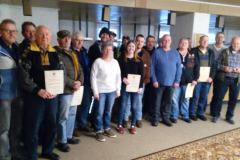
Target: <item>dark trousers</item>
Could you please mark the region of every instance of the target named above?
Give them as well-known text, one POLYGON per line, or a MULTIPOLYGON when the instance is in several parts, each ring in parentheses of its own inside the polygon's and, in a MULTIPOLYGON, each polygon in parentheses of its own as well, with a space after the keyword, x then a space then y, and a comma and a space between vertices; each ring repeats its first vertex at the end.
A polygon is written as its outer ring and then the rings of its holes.
POLYGON ((148 116, 152 115, 153 111, 154 103, 154 99, 155 95, 154 88, 152 84, 153 83, 149 83, 147 84, 146 84, 145 88, 143 102, 144 103, 143 107, 144 105, 143 110, 143 114, 144 116, 148 116))
POLYGON ((228 89, 229 89, 229 98, 227 111, 226 115, 226 119, 230 119, 234 116, 234 112, 237 101, 237 99, 239 92, 239 87, 238 78, 228 78, 226 77, 224 81, 216 81, 215 86, 216 84, 216 88, 214 94, 214 98, 212 99, 211 106, 211 115, 214 117, 219 117, 221 112, 222 107, 222 103, 225 95, 228 89))
POLYGON ((29 97, 30 103, 29 101, 29 106, 26 107, 26 111, 24 126, 26 130, 25 131, 24 139, 26 151, 26 155, 28 160, 36 160, 38 159, 38 155, 37 151, 38 145, 39 133, 41 125, 43 125, 44 126, 42 134, 42 154, 51 154, 54 148, 56 132, 57 124, 56 119, 58 102, 57 97, 53 99, 49 100, 40 98, 40 97, 34 95, 29 97))
POLYGON ((174 88, 170 86, 160 86, 159 88, 155 89, 156 95, 155 103, 153 111, 153 117, 152 121, 154 122, 158 122, 160 118, 160 114, 161 114, 163 121, 169 120, 171 111, 172 95, 173 97, 174 88))

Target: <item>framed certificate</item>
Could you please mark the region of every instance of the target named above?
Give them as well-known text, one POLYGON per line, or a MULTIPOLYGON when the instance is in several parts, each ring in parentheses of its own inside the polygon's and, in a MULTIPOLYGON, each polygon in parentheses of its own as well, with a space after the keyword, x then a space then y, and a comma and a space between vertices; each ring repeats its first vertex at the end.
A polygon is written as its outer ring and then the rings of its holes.
POLYGON ((195 85, 190 84, 192 83, 188 83, 185 93, 185 98, 191 98, 193 95, 194 90, 195 86, 195 85))
POLYGON ((128 77, 127 78, 129 83, 126 87, 126 92, 138 92, 139 88, 140 81, 141 77, 141 75, 133 74, 128 74, 128 77))
POLYGON ((72 103, 71 101, 71 106, 77 106, 81 104, 83 96, 84 88, 83 86, 80 86, 80 89, 74 92, 73 94, 72 103))
POLYGON ((210 67, 200 67, 200 75, 198 81, 201 82, 207 82, 208 79, 210 74, 210 67))
POLYGON ((45 86, 47 91, 54 95, 61 94, 64 92, 64 75, 63 70, 53 70, 49 71, 44 71, 45 81, 45 86))

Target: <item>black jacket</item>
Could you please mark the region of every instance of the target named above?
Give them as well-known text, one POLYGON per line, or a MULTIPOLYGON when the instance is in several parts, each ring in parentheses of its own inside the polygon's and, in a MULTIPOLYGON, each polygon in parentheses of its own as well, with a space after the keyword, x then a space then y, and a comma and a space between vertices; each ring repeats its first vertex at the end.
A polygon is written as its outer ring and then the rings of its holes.
POLYGON ((97 58, 101 57, 100 42, 101 41, 97 41, 91 46, 90 47, 88 53, 90 64, 91 67, 93 63, 97 58))

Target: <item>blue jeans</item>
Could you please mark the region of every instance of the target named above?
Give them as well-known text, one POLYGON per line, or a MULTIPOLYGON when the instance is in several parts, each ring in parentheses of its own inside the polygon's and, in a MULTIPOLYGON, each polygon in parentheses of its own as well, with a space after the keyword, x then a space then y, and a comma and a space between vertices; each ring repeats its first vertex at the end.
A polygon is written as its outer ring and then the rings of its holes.
POLYGON ((127 121, 129 120, 129 116, 131 115, 131 102, 130 95, 127 100, 126 108, 124 114, 124 120, 127 121))
POLYGON ((96 111, 96 115, 94 123, 95 128, 97 133, 100 133, 106 130, 110 129, 111 121, 111 117, 112 109, 116 96, 116 92, 114 91, 115 92, 105 93, 100 93, 99 96, 99 105, 97 105, 96 111))
POLYGON ((139 94, 137 93, 126 92, 126 88, 124 87, 122 87, 122 93, 121 91, 122 96, 121 103, 119 111, 119 117, 118 124, 121 125, 123 124, 124 117, 126 113, 127 111, 128 113, 128 109, 129 103, 130 101, 130 107, 132 115, 131 118, 131 125, 135 126, 137 119, 137 114, 138 110, 137 106, 139 99, 139 94))
POLYGON ((220 117, 220 115, 222 107, 222 103, 225 95, 228 89, 229 89, 229 98, 227 111, 226 115, 226 119, 230 119, 234 116, 234 112, 237 101, 237 99, 239 92, 239 88, 240 86, 237 78, 225 78, 225 80, 223 81, 217 81, 215 82, 216 88, 216 93, 214 93, 214 97, 215 97, 211 103, 211 111, 212 111, 211 115, 214 117, 220 117))
POLYGON ((71 103, 73 96, 72 94, 67 94, 69 95, 61 94, 63 95, 59 95, 59 99, 58 114, 58 133, 57 131, 58 138, 58 142, 61 143, 67 143, 67 123, 69 116, 69 111, 71 103))
POLYGON ((28 106, 26 106, 25 115, 25 119, 24 128, 26 129, 24 133, 25 147, 26 155, 28 160, 37 160, 38 158, 38 151, 37 153, 39 136, 40 126, 44 125, 43 131, 41 137, 42 135, 42 154, 52 154, 55 144, 55 139, 57 128, 57 117, 58 99, 57 97, 53 99, 47 100, 49 99, 43 99, 37 96, 33 95, 32 94, 29 98, 30 101, 28 106))
POLYGON ((206 108, 208 95, 211 84, 209 83, 203 82, 199 82, 195 87, 194 91, 193 96, 190 100, 189 111, 190 116, 196 116, 196 114, 199 115, 204 115, 205 109, 206 108), (197 107, 197 111, 196 112, 195 107, 197 107))
POLYGON ((143 98, 145 87, 145 85, 143 85, 142 93, 139 94, 139 99, 137 105, 137 113, 136 118, 137 120, 141 120, 142 118, 142 114, 143 102, 143 98))
POLYGON ((78 128, 83 128, 87 127, 88 120, 89 116, 89 111, 91 103, 91 99, 92 95, 91 94, 91 90, 90 86, 84 86, 84 91, 83 96, 82 103, 79 107, 77 115, 76 126, 78 128))
POLYGON ((172 103, 171 118, 176 119, 178 118, 179 114, 179 109, 181 114, 184 120, 185 119, 189 119, 189 98, 185 98, 185 94, 187 86, 185 85, 181 86, 179 88, 175 88, 174 91, 173 96, 172 103))
POLYGON ((155 89, 156 95, 156 99, 154 107, 153 116, 152 121, 155 122, 159 122, 160 118, 160 113, 163 120, 164 121, 168 121, 170 117, 171 112, 171 108, 172 98, 174 90, 173 87, 169 86, 160 86, 159 88, 155 89))

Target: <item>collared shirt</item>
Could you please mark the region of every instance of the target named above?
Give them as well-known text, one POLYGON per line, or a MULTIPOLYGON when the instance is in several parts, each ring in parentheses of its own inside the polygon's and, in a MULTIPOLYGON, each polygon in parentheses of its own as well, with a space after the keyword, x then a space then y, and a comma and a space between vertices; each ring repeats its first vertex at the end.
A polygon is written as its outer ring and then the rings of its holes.
MULTIPOLYGON (((228 66, 233 68, 240 67, 240 53, 233 53, 233 51, 230 51, 228 58, 228 66)), ((239 74, 237 73, 226 73, 226 77, 237 78, 239 74)))

